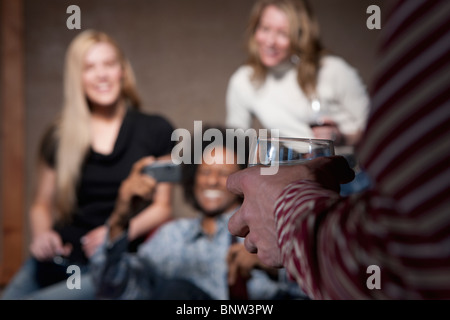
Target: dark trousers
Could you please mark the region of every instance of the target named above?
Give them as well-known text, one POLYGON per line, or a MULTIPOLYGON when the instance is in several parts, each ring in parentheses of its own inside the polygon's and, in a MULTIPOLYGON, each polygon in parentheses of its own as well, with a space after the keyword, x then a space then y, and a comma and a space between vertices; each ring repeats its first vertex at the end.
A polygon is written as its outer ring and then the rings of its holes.
POLYGON ((190 282, 186 280, 180 279, 161 279, 161 281, 157 281, 153 295, 153 300, 211 300, 211 297, 206 293, 195 285, 190 282))

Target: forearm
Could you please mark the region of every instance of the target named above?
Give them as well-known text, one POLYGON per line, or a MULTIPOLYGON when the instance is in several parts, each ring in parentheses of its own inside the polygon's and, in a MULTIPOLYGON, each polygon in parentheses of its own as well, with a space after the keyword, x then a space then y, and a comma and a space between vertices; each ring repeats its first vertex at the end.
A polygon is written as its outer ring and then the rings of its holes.
POLYGON ((34 204, 30 209, 29 217, 30 221, 30 230, 32 239, 38 235, 51 230, 53 226, 53 221, 49 207, 39 204, 34 204))
POLYGON ((115 241, 121 236, 122 236, 125 231, 128 231, 129 226, 129 222, 130 210, 128 203, 118 201, 113 212, 107 222, 108 227, 108 231, 107 240, 111 243, 115 241))
MULTIPOLYGON (((433 246, 424 254, 417 245, 417 234, 427 227, 423 222, 418 224, 396 210, 396 201, 373 190, 346 198, 342 198, 337 194, 322 188, 315 182, 300 181, 286 188, 277 202, 275 215, 280 247, 284 264, 288 272, 308 295, 315 299, 412 299, 428 295, 428 284, 447 273, 444 267, 446 261, 433 246), (440 264, 430 264, 430 259, 433 255, 437 256, 440 264), (373 272, 368 269, 371 265, 378 268, 375 278, 371 277, 373 272), (374 290, 373 283, 378 282, 378 290, 374 290), (395 287, 399 290, 388 290, 395 287)), ((442 282, 442 288, 447 286, 442 282)), ((442 245, 438 242, 435 247, 442 245)))
POLYGON ((299 284, 306 293, 311 297, 321 297, 321 293, 317 292, 320 287, 320 274, 317 257, 320 252, 316 252, 318 236, 318 228, 321 221, 321 214, 323 215, 326 209, 332 208, 339 199, 339 195, 332 191, 320 188, 316 183, 309 181, 305 181, 292 184, 285 189, 276 205, 275 217, 277 230, 283 263, 289 273, 299 284), (294 207, 292 203, 296 204, 294 207))
POLYGON ((393 254, 386 254, 386 247, 392 237, 399 237, 398 233, 385 224, 388 219, 399 220, 392 200, 372 191, 342 199, 336 192, 324 189, 317 182, 307 181, 299 181, 286 188, 277 202, 275 216, 283 262, 288 272, 308 295, 315 299, 349 299, 392 298, 391 292, 384 290, 370 290, 366 282, 370 276, 367 272, 367 268, 372 265, 378 266, 382 271, 383 286, 402 286, 401 274, 407 272, 408 266, 399 264, 399 258, 393 254))
POLYGON ((164 202, 161 203, 155 202, 150 205, 133 217, 133 211, 129 202, 125 201, 118 201, 115 208, 108 221, 109 231, 108 240, 113 241, 119 237, 124 231, 128 231, 128 239, 131 241, 141 236, 145 236, 154 229, 170 219, 172 212, 172 208, 170 203, 164 202))
POLYGON ((147 235, 150 232, 171 218, 172 208, 170 204, 162 204, 154 203, 145 209, 137 215, 130 220, 128 235, 130 240, 133 240, 141 236, 147 235))

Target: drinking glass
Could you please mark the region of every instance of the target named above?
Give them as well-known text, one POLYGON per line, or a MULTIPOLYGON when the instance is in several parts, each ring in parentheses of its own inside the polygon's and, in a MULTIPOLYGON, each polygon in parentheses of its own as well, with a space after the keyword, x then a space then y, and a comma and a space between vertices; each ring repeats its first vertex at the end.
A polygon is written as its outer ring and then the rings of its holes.
POLYGON ((332 140, 318 139, 281 137, 277 138, 273 137, 255 137, 251 140, 248 166, 262 165, 267 166, 292 165, 302 163, 318 157, 334 155, 334 145, 332 140))

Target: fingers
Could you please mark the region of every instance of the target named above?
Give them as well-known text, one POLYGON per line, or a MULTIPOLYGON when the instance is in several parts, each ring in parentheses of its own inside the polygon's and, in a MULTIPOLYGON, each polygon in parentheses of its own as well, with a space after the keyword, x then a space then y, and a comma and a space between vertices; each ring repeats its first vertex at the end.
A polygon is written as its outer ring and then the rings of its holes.
POLYGON ((46 260, 51 258, 56 255, 66 255, 68 248, 64 247, 62 241, 60 237, 57 233, 53 231, 49 231, 37 237, 33 241, 30 246, 30 250, 32 254, 36 259, 41 260, 46 260))
POLYGON ((147 175, 141 173, 142 168, 152 161, 153 157, 149 158, 145 158, 135 164, 130 175, 127 179, 122 182, 119 192, 119 198, 123 201, 129 202, 133 196, 138 196, 147 200, 151 200, 153 195, 154 190, 157 182, 154 178, 147 175))
POLYGON ((328 158, 331 160, 330 165, 330 170, 336 177, 340 184, 348 183, 354 179, 355 175, 354 171, 350 168, 348 161, 342 156, 333 156, 328 158))
POLYGON ((61 255, 64 256, 69 256, 72 251, 72 247, 73 248, 71 244, 69 243, 65 244, 62 248, 62 250, 61 255))
POLYGON ((230 246, 227 256, 228 272, 228 284, 233 285, 236 281, 237 277, 240 276, 244 278, 250 278, 250 271, 254 268, 255 264, 256 256, 247 252, 242 243, 237 243, 230 246))
POLYGON ((82 245, 83 250, 88 258, 90 258, 95 252, 98 247, 103 243, 106 236, 107 231, 106 227, 102 226, 103 227, 96 228, 81 239, 82 245))
POLYGON ((101 244, 101 243, 96 242, 92 241, 83 245, 83 250, 87 258, 91 258, 97 249, 101 244))
POLYGON ((30 251, 33 257, 40 261, 44 259, 45 257, 45 250, 36 243, 36 241, 33 241, 30 245, 30 251))
MULTIPOLYGON (((231 234, 240 237, 244 237, 248 234, 249 230, 247 225, 244 219, 244 210, 245 202, 241 205, 240 209, 235 212, 230 219, 228 223, 228 228, 231 234)), ((234 173, 228 176, 227 183, 227 189, 231 192, 235 194, 243 196, 244 194, 242 186, 243 181, 245 173, 245 171, 250 169, 245 169, 245 170, 234 173)))
MULTIPOLYGON (((227 189, 231 192, 238 195, 243 196, 243 190, 242 192, 241 182, 243 174, 243 172, 239 171, 240 172, 236 172, 228 176, 227 181, 227 189)), ((244 171, 247 170, 246 168, 244 171)))
POLYGON ((81 238, 81 242, 83 245, 87 245, 90 243, 99 243, 103 242, 106 236, 107 231, 107 227, 105 226, 100 226, 90 231, 84 236, 81 238))
POLYGON ((323 139, 332 140, 334 141, 336 139, 338 130, 334 127, 328 126, 320 126, 312 128, 314 136, 317 139, 323 139))
POLYGON ((154 156, 150 156, 142 158, 135 163, 134 164, 132 168, 132 173, 138 173, 140 174, 142 170, 145 166, 149 165, 154 162, 156 160, 154 156))
POLYGON ((233 246, 231 246, 227 255, 228 273, 228 283, 232 286, 235 282, 237 277, 238 269, 238 265, 235 260, 237 253, 237 249, 233 246))
POLYGON ((320 183, 325 187, 332 189, 338 188, 340 184, 347 183, 353 180, 355 176, 354 171, 350 167, 347 160, 341 156, 332 156, 328 157, 321 157, 308 161, 304 165, 309 168, 310 172, 315 176, 314 179, 320 183))
POLYGON ((146 200, 150 200, 153 198, 153 194, 157 183, 157 181, 153 178, 149 176, 143 175, 135 182, 136 184, 134 190, 134 195, 136 195, 146 200))
POLYGON ((227 183, 227 187, 229 191, 240 196, 244 196, 244 190, 251 188, 255 182, 256 177, 260 176, 261 166, 254 166, 239 171, 232 174, 228 176, 227 183))
POLYGON ((52 253, 55 254, 61 254, 64 252, 62 240, 57 234, 53 233, 52 234, 49 238, 49 244, 51 248, 52 253))
POLYGON ((243 206, 242 205, 240 209, 234 213, 232 217, 229 219, 228 226, 229 232, 234 235, 240 237, 245 237, 249 233, 249 229, 246 222, 244 220, 243 206))

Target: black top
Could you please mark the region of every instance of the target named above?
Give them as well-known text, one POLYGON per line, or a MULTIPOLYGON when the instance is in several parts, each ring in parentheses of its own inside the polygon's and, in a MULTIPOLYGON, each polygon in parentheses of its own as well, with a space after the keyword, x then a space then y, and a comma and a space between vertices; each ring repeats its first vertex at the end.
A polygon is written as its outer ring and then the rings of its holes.
MULTIPOLYGON (((77 191, 77 207, 73 213, 71 223, 54 228, 60 234, 64 243, 71 243, 73 247, 72 253, 69 259, 73 262, 87 263, 87 259, 81 248, 80 238, 89 231, 104 224, 113 210, 121 182, 128 176, 133 165, 140 158, 151 155, 158 157, 170 153, 175 143, 170 140, 173 129, 172 125, 163 117, 155 115, 147 115, 133 109, 129 109, 124 118, 112 153, 107 155, 100 154, 91 149, 82 168, 82 172, 77 191)), ((55 152, 53 152, 53 159, 47 157, 47 161, 50 166, 54 165, 54 158, 55 152)))

